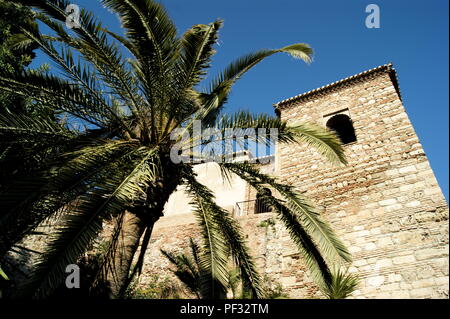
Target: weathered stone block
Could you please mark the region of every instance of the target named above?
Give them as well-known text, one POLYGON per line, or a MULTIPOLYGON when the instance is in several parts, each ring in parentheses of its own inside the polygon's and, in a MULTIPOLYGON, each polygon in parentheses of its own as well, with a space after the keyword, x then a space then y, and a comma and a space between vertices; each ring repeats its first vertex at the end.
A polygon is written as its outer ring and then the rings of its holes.
POLYGON ((412 255, 406 255, 408 256, 395 257, 391 260, 394 262, 392 263, 397 265, 400 264, 408 264, 414 262, 415 262, 415 257, 412 255))
POLYGON ((369 277, 366 279, 367 285, 373 287, 377 287, 381 286, 384 282, 385 281, 385 277, 383 276, 375 276, 373 277, 369 277))

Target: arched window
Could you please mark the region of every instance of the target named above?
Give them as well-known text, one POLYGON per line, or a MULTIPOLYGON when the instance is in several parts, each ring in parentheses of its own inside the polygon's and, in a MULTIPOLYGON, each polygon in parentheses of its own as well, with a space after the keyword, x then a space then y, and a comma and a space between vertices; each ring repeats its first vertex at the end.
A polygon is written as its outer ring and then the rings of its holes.
POLYGON ((344 114, 338 114, 333 116, 327 121, 326 126, 330 129, 336 132, 340 139, 342 144, 346 144, 351 143, 356 141, 356 136, 352 121, 348 115, 344 114))
POLYGON ((255 214, 270 212, 271 212, 271 207, 264 201, 264 197, 271 196, 273 196, 272 195, 271 191, 267 188, 263 188, 261 192, 258 192, 256 196, 255 209, 255 214))

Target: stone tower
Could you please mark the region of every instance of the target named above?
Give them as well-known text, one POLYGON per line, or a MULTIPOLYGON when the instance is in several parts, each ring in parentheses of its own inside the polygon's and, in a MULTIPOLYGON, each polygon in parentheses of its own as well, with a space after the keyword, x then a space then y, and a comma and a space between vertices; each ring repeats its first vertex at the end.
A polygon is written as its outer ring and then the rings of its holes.
POLYGON ((351 271, 356 271, 363 280, 355 296, 369 298, 437 298, 448 297, 449 282, 448 265, 448 207, 417 136, 403 107, 396 71, 389 63, 280 102, 274 106, 278 115, 289 122, 313 122, 327 126, 337 132, 344 144, 348 165, 341 167, 329 165, 314 151, 304 146, 280 145, 277 151, 276 170, 282 181, 299 187, 323 209, 325 215, 352 253, 354 262, 351 271))

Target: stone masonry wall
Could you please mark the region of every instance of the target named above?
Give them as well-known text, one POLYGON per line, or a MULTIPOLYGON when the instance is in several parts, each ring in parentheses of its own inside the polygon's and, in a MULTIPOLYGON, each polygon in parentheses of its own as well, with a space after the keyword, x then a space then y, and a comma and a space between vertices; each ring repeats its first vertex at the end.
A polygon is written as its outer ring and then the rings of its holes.
MULTIPOLYGON (((262 214, 252 214, 237 218, 243 230, 252 255, 255 259, 258 268, 267 285, 275 289, 277 283, 283 285, 283 292, 287 293, 290 298, 318 298, 320 294, 308 275, 304 265, 284 226, 277 220, 273 213, 264 213, 262 214)), ((169 262, 160 252, 160 249, 179 253, 188 251, 189 236, 201 243, 198 227, 194 219, 181 222, 175 217, 164 218, 160 224, 156 224, 146 257, 142 275, 139 279, 138 287, 145 290, 156 275, 162 278, 171 278, 176 281, 175 277, 170 270, 173 266, 169 262)))
POLYGON ((351 271, 358 273, 363 279, 359 289, 354 296, 358 298, 448 298, 449 281, 448 266, 448 207, 409 119, 388 73, 382 72, 306 100, 293 101, 281 108, 281 118, 291 123, 308 121, 324 125, 324 116, 347 108, 356 131, 357 141, 344 146, 348 161, 348 166, 337 167, 325 162, 315 151, 304 146, 280 145, 277 153, 278 173, 283 181, 296 186, 323 208, 325 216, 349 248, 354 260, 351 271))

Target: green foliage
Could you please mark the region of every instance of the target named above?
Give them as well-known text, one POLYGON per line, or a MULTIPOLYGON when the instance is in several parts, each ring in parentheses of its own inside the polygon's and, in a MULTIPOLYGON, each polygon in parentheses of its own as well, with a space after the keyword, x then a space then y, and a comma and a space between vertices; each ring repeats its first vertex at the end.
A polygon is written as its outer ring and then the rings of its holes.
POLYGON ((274 286, 270 287, 269 287, 265 290, 267 291, 266 296, 267 299, 288 299, 289 297, 289 295, 284 291, 282 286, 280 283, 276 283, 274 286))
POLYGON ((9 72, 11 73, 21 71, 24 67, 28 66, 36 54, 32 51, 38 47, 34 45, 26 47, 17 44, 23 39, 23 35, 20 30, 20 26, 33 23, 33 16, 32 12, 29 8, 20 6, 11 1, 0 0, 0 10, 2 13, 0 17, 0 69, 4 72, 9 72))
POLYGON ((0 269, 0 277, 4 279, 5 280, 9 280, 9 279, 5 272, 1 269, 1 266, 0 269))
POLYGON ((270 226, 275 226, 276 223, 274 219, 270 218, 265 220, 264 220, 260 222, 257 226, 260 227, 268 228, 270 226))
MULTIPOLYGON (((12 74, 20 72, 30 64, 35 55, 34 51, 37 47, 37 44, 23 45, 24 40, 26 39, 20 29, 22 25, 33 25, 33 13, 29 8, 20 6, 11 1, 0 0, 0 74, 12 74)), ((25 107, 25 102, 21 97, 12 93, 4 92, 0 92, 0 114, 7 107, 14 111, 23 111, 25 107)))
MULTIPOLYGON (((2 138, 13 143, 0 143, 0 188, 8 181, 21 174, 28 174, 32 168, 37 166, 42 162, 42 158, 48 155, 48 148, 42 149, 26 137, 24 142, 24 131, 29 129, 28 133, 36 132, 33 128, 40 118, 41 122, 55 121, 53 112, 47 107, 39 103, 35 103, 31 97, 25 97, 10 91, 9 92, 0 90, 0 125, 4 124, 7 116, 11 119, 11 114, 18 115, 14 124, 9 120, 9 125, 18 124, 14 131, 9 131, 6 135, 2 134, 2 138), (21 115, 33 117, 31 127, 28 127, 27 119, 22 119, 21 115), (27 145, 13 141, 16 136, 27 145), (29 153, 29 156, 22 156, 29 153)), ((38 46, 27 39, 21 30, 22 26, 37 28, 32 10, 17 4, 13 1, 0 0, 0 75, 21 74, 31 62, 35 55, 34 51, 38 46)), ((41 73, 46 72, 47 67, 43 65, 32 72, 41 73)), ((51 139, 54 135, 48 133, 47 137, 51 139)))
POLYGON ((137 281, 133 281, 131 285, 128 288, 126 293, 124 297, 126 299, 178 299, 183 298, 184 294, 180 286, 173 282, 169 277, 163 276, 154 275, 154 276, 149 277, 149 283, 143 288, 139 288, 137 281))
POLYGON ((351 295, 356 289, 360 281, 359 277, 355 274, 349 273, 348 269, 344 270, 340 268, 335 268, 332 273, 332 280, 330 284, 320 286, 321 291, 327 298, 332 299, 344 299, 351 295))
MULTIPOLYGON (((160 251, 176 268, 172 271, 177 278, 183 283, 190 293, 200 299, 227 298, 231 295, 233 299, 249 299, 254 298, 253 288, 248 284, 241 272, 240 268, 234 266, 228 257, 226 280, 225 278, 226 283, 222 287, 221 283, 216 283, 215 289, 220 291, 220 295, 208 287, 213 282, 212 271, 206 267, 212 267, 201 262, 205 255, 205 253, 195 242, 191 237, 190 239, 190 249, 189 253, 175 253, 162 250, 160 251)), ((279 283, 273 284, 273 280, 270 280, 266 277, 263 282, 272 282, 272 287, 265 284, 261 284, 261 297, 268 299, 273 299, 288 298, 288 295, 284 292, 282 287, 279 283)))

